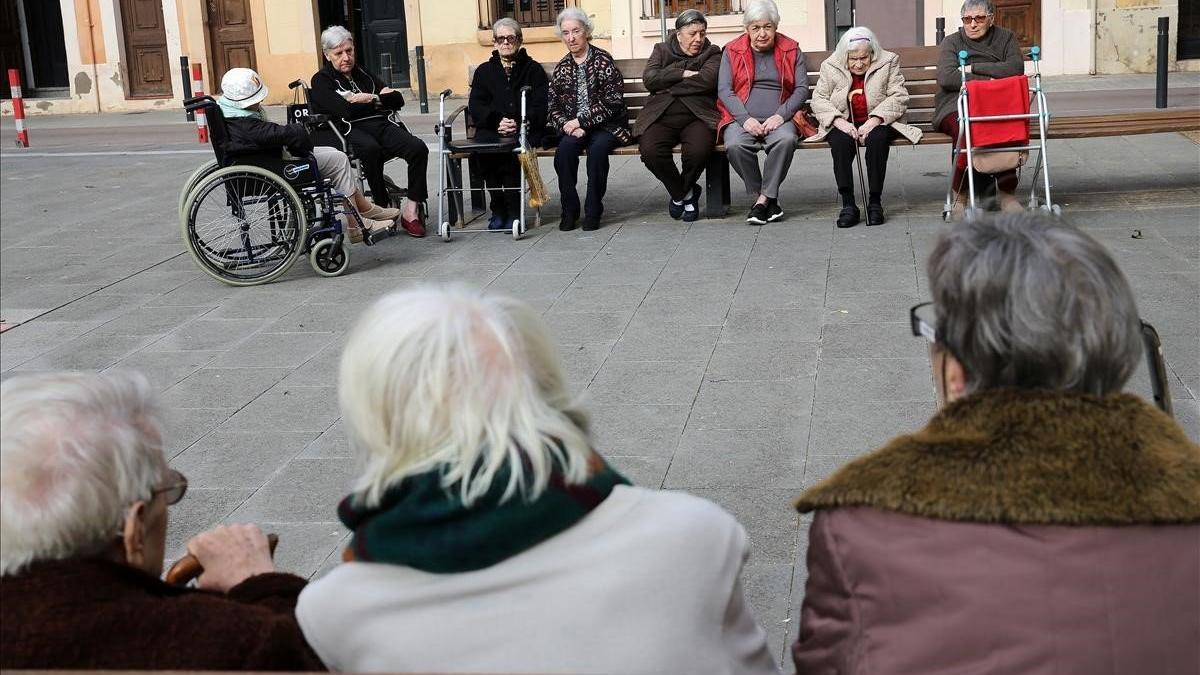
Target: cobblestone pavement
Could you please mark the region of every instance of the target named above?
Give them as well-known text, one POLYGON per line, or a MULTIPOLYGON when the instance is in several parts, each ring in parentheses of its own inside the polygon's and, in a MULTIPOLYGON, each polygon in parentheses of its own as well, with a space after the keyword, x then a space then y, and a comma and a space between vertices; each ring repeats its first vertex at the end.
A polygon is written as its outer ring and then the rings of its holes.
MULTIPOLYGON (((176 556, 188 536, 222 521, 254 521, 281 535, 280 565, 303 575, 319 574, 336 562, 345 534, 333 512, 354 471, 335 403, 335 371, 344 330, 364 305, 389 290, 420 282, 462 281, 519 296, 542 311, 555 332, 571 383, 595 418, 595 445, 639 485, 690 491, 716 501, 736 515, 750 533, 753 548, 744 583, 780 660, 794 636, 805 576, 806 523, 789 505, 801 489, 898 433, 919 427, 935 409, 924 343, 909 336, 906 309, 927 297, 922 265, 941 227, 940 205, 946 181, 946 148, 895 148, 885 198, 892 219, 884 227, 837 230, 829 155, 822 151, 800 151, 781 196, 787 219, 760 229, 741 222, 749 200, 738 193, 729 219, 683 224, 666 218, 662 192, 636 157, 615 158, 603 229, 593 233, 557 232, 557 203, 544 208, 546 224, 516 243, 508 235, 456 234, 454 241, 391 239, 374 248, 354 247, 350 274, 325 280, 300 263, 279 282, 256 288, 229 288, 202 275, 184 251, 174 212, 180 183, 206 156, 191 152, 189 130, 157 132, 128 127, 41 134, 41 150, 0 153, 0 314, 10 328, 0 335, 0 371, 131 368, 147 373, 162 392, 170 460, 192 480, 188 498, 172 510, 169 549, 176 556), (133 148, 162 154, 90 154, 133 148)), ((1052 164, 1056 198, 1070 217, 1112 250, 1135 287, 1141 311, 1162 333, 1177 416, 1194 439, 1200 434, 1200 147, 1180 134, 1056 142, 1052 164)), ((1130 389, 1148 393, 1148 379, 1140 372, 1130 389)), ((542 168, 554 193, 553 173, 547 161, 542 168)))

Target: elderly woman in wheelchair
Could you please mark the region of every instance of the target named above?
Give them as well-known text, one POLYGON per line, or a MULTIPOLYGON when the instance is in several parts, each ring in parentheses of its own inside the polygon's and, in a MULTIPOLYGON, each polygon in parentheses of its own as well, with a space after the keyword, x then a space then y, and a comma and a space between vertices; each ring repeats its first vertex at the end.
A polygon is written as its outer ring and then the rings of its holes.
POLYGON ((333 148, 314 148, 306 127, 327 124, 328 118, 317 115, 308 117, 303 125, 278 125, 267 121, 260 105, 268 90, 253 70, 235 67, 222 80, 223 97, 198 96, 185 102, 185 108, 206 113, 215 159, 198 168, 186 182, 180 196, 179 212, 186 246, 201 269, 218 280, 234 285, 251 285, 269 282, 284 274, 299 257, 306 253, 314 270, 323 276, 340 276, 349 266, 349 242, 365 241, 369 245, 394 233, 400 211, 375 205, 363 196, 346 154, 333 148))

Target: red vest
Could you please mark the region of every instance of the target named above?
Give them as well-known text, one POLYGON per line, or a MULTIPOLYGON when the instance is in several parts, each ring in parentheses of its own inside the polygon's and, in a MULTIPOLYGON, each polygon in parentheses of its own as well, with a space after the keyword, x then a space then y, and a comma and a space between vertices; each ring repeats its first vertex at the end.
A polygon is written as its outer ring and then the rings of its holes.
MULTIPOLYGON (((728 55, 732 69, 732 87, 736 96, 744 102, 748 100, 754 77, 754 62, 748 34, 744 33, 739 37, 726 45, 725 50, 728 55)), ((775 40, 774 53, 775 65, 781 79, 781 103, 790 97, 795 87, 795 71, 797 59, 800 52, 798 42, 778 32, 775 40)), ((718 143, 722 142, 722 134, 724 127, 733 121, 733 117, 718 97, 717 106, 720 117, 717 129, 718 143)))

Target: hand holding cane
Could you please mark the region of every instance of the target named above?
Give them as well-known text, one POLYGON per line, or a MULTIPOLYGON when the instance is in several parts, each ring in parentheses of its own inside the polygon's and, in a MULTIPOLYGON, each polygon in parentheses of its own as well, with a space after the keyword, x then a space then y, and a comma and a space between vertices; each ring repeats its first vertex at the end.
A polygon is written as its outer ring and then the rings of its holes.
MULTIPOLYGON (((866 190, 861 153, 859 149, 859 143, 862 139, 861 135, 854 143, 855 156, 858 169, 858 178, 859 186, 864 202, 864 209, 867 203, 868 195, 866 190)), ((857 128, 858 124, 854 117, 854 113, 853 100, 855 96, 864 96, 862 90, 855 90, 850 92, 847 103, 848 114, 851 124, 857 128)))

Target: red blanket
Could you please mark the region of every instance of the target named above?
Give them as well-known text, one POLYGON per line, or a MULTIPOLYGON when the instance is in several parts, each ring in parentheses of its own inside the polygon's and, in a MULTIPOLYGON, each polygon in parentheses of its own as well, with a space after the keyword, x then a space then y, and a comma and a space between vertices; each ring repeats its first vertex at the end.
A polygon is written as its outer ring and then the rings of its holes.
MULTIPOLYGON (((1014 114, 1028 114, 1030 110, 1030 101, 1028 79, 1025 74, 992 80, 970 80, 966 83, 968 111, 971 118, 971 133, 972 147, 990 147, 1008 145, 1027 145, 1029 141, 1029 119, 993 121, 977 121, 978 117, 984 116, 1014 114)), ((959 162, 960 167, 965 167, 966 155, 960 155, 959 162)))

